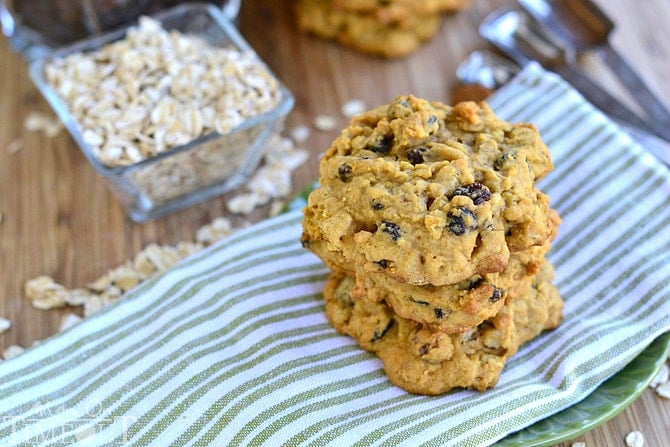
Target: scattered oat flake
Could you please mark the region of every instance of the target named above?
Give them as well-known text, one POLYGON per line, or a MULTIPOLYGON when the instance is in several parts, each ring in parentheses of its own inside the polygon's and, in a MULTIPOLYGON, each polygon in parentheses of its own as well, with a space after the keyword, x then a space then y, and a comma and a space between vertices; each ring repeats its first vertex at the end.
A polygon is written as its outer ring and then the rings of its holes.
POLYGON ((38 112, 30 112, 24 121, 24 127, 30 131, 41 131, 48 137, 55 137, 63 127, 61 122, 57 118, 38 112))
POLYGON ((656 392, 659 396, 664 398, 666 399, 670 399, 670 381, 665 383, 657 386, 656 388, 656 392))
POLYGON ((81 317, 77 315, 72 313, 67 313, 69 314, 64 315, 61 319, 59 327, 59 332, 61 332, 73 326, 82 320, 82 318, 81 317))
POLYGON ((572 443, 571 447, 586 447, 586 443, 584 442, 579 441, 577 442, 572 443))
POLYGON ((276 199, 285 199, 290 195, 293 189, 291 178, 293 171, 305 163, 309 156, 309 151, 296 147, 292 140, 277 134, 272 136, 268 144, 262 165, 247 183, 247 191, 242 191, 228 200, 227 207, 230 212, 241 215, 249 215, 258 207, 271 203, 276 199))
POLYGON ((5 318, 1 317, 0 318, 0 334, 10 329, 12 325, 11 321, 5 318))
POLYGON ((293 141, 297 143, 302 143, 308 139, 310 134, 310 130, 308 126, 302 125, 298 125, 289 130, 289 134, 293 141))
POLYGON ((361 100, 357 99, 352 99, 343 104, 341 108, 341 112, 345 117, 350 118, 365 111, 366 107, 365 103, 361 100))
MULTIPOLYGON (((198 230, 193 241, 182 241, 173 246, 151 244, 142 249, 133 259, 111 270, 82 288, 69 289, 45 275, 25 282, 25 294, 35 308, 48 309, 67 306, 81 307, 84 318, 95 313, 111 304, 120 298, 129 290, 146 280, 171 268, 182 259, 195 253, 236 231, 230 220, 220 216, 198 230)), ((247 184, 248 191, 243 191, 229 200, 228 207, 231 212, 242 214, 250 214, 256 207, 270 203, 270 212, 272 216, 282 209, 285 201, 292 191, 291 177, 294 170, 303 164, 309 157, 309 151, 295 146, 295 141, 276 133, 271 136, 267 144, 261 166, 247 184)), ((80 318, 73 314, 66 317, 61 323, 61 331, 75 323, 80 318)))
POLYGON ((243 193, 235 196, 228 200, 227 205, 228 210, 233 213, 238 214, 244 215, 248 215, 259 205, 262 200, 259 195, 252 193, 243 193))
POLYGON ((17 345, 10 345, 3 351, 2 356, 5 360, 9 359, 18 355, 24 352, 26 350, 22 347, 17 345))
POLYGON ((65 306, 69 291, 63 286, 57 283, 50 276, 41 276, 34 279, 27 281, 25 285, 25 294, 35 308, 45 310, 65 306))
POLYGON ((14 140, 7 146, 7 152, 11 155, 13 155, 17 153, 21 150, 23 146, 23 141, 18 138, 14 140))
POLYGON ((337 121, 334 117, 327 115, 318 115, 314 120, 313 124, 315 128, 321 131, 331 131, 335 129, 337 125, 337 121))
POLYGON ((644 438, 641 432, 637 431, 632 431, 626 435, 625 441, 627 446, 630 447, 643 447, 644 445, 644 438))
POLYGON ((201 244, 210 245, 228 235, 234 230, 229 219, 219 217, 210 223, 200 228, 196 234, 196 241, 201 244))
POLYGON ((667 364, 664 364, 650 383, 650 388, 657 388, 658 386, 667 382, 670 380, 670 370, 667 364))
MULTIPOLYGON (((106 307, 124 295, 129 290, 144 281, 170 268, 181 259, 198 251, 231 233, 234 229, 229 219, 220 217, 199 229, 196 242, 186 241, 180 242, 175 246, 160 246, 156 244, 150 244, 137 254, 134 259, 109 271, 104 275, 88 284, 85 288, 68 289, 48 276, 41 276, 25 282, 25 295, 32 303, 34 307, 45 310, 57 307, 70 306, 83 308, 84 317, 91 315, 106 307)), ((61 330, 75 323, 79 317, 73 314, 61 322, 61 330)))
POLYGON ((81 288, 77 288, 68 291, 69 293, 66 298, 66 304, 69 306, 80 306, 84 305, 87 300, 92 296, 92 292, 90 290, 81 288))
POLYGON ((83 312, 85 317, 90 316, 98 312, 113 303, 116 299, 120 298, 120 294, 111 297, 105 296, 104 294, 99 296, 97 295, 92 296, 91 298, 84 303, 84 308, 83 312))
POLYGON ((271 204, 270 213, 269 211, 270 216, 275 216, 279 214, 285 207, 286 205, 286 201, 282 200, 273 200, 271 204))

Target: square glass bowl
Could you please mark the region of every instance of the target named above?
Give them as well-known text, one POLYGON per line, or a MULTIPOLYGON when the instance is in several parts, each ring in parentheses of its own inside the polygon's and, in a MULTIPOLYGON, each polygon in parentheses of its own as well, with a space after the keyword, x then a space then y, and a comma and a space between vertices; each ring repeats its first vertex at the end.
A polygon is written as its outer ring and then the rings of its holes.
POLYGON ((34 83, 62 121, 85 156, 119 200, 133 221, 144 222, 209 199, 237 188, 247 180, 259 164, 269 137, 281 130, 284 120, 294 105, 294 97, 261 60, 220 8, 210 5, 195 3, 181 5, 151 16, 167 31, 174 30, 203 38, 211 45, 223 46, 252 54, 276 82, 279 89, 279 101, 271 110, 247 119, 229 132, 221 133, 213 132, 130 165, 113 167, 103 163, 85 139, 82 127, 45 77, 45 66, 50 60, 71 54, 96 50, 111 42, 125 38, 127 27, 95 38, 83 40, 35 60, 30 64, 29 73, 34 83))
MULTIPOLYGON (((18 0, 0 0, 0 25, 12 48, 28 60, 32 60, 65 45, 69 45, 81 39, 99 35, 107 31, 119 28, 135 20, 141 15, 148 15, 192 0, 18 0)), ((231 20, 235 20, 240 10, 241 0, 203 0, 220 7, 231 20)))

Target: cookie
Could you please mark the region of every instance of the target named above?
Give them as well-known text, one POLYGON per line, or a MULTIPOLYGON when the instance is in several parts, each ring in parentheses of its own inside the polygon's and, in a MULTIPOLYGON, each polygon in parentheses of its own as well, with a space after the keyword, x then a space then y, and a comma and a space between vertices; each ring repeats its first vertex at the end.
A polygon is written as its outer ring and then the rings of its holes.
POLYGON ((389 16, 384 18, 374 14, 352 12, 333 7, 331 0, 298 0, 295 5, 295 11, 297 26, 301 31, 311 33, 322 38, 333 40, 360 51, 389 58, 395 58, 407 55, 417 49, 421 44, 434 36, 437 32, 441 24, 441 18, 436 15, 402 15, 394 18, 389 16))
POLYGON ((396 9, 406 14, 436 14, 455 11, 465 8, 468 4, 470 0, 424 0, 420 1, 412 0, 332 0, 335 7, 351 11, 362 12, 368 13, 386 9, 396 9))
POLYGON ((401 317, 425 324, 446 333, 460 333, 480 324, 485 320, 493 317, 498 313, 505 302, 518 296, 527 293, 534 278, 545 261, 544 257, 550 247, 548 243, 543 246, 534 247, 525 251, 511 254, 509 265, 503 272, 483 275, 477 275, 453 285, 439 286, 428 285, 416 286, 397 282, 386 275, 375 273, 369 274, 360 272, 354 276, 355 284, 351 291, 352 298, 358 300, 384 301, 395 313, 401 317))
POLYGON ((536 188, 535 183, 553 168, 549 153, 536 128, 529 124, 513 124, 498 119, 487 105, 468 102, 450 106, 409 96, 398 96, 389 104, 356 116, 326 152, 319 163, 319 187, 310 194, 305 212, 303 240, 306 247, 316 252, 336 271, 351 273, 353 265, 371 273, 382 273, 403 284, 440 286, 454 284, 474 276, 504 271, 509 261, 510 251, 521 251, 544 244, 556 231, 555 213, 550 209, 548 197, 536 188))
POLYGON ((361 1, 355 0, 332 0, 332 6, 337 9, 374 16, 377 22, 383 24, 402 24, 416 16, 438 16, 445 13, 454 12, 465 8, 469 2, 468 0, 440 0, 418 1, 407 0, 373 1, 365 0, 361 1))
POLYGON ((459 334, 447 334, 420 323, 398 316, 383 302, 351 299, 354 278, 332 274, 324 290, 326 316, 333 327, 341 333, 351 336, 364 349, 376 354, 382 362, 384 370, 393 384, 410 392, 419 394, 438 395, 456 388, 470 388, 482 391, 496 384, 508 358, 516 352, 519 347, 545 330, 557 327, 562 318, 562 301, 551 281, 554 268, 546 262, 529 291, 511 300, 503 306, 496 315, 477 326, 459 334))

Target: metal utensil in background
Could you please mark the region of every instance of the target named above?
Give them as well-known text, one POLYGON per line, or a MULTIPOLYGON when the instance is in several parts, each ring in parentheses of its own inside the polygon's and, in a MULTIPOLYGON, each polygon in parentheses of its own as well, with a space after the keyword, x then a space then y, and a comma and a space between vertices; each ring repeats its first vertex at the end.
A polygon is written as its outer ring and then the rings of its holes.
MULTIPOLYGON (((459 81, 466 84, 478 84, 490 89, 495 90, 501 87, 511 80, 521 69, 516 63, 491 51, 481 50, 472 53, 460 63, 456 70, 456 74, 459 81)), ((650 152, 666 165, 670 167, 670 143, 620 120, 614 120, 642 147, 650 152)))
POLYGON ((636 114, 592 80, 576 66, 570 62, 566 48, 524 12, 513 8, 502 8, 487 16, 480 26, 479 30, 482 37, 505 54, 522 67, 533 61, 537 61, 547 69, 555 72, 565 79, 582 94, 585 98, 608 115, 620 121, 624 121, 649 133, 654 134, 670 142, 670 127, 655 119, 643 119, 636 114))
POLYGON ((648 87, 638 74, 618 52, 610 45, 609 36, 614 28, 614 24, 600 8, 590 0, 517 0, 521 7, 541 25, 547 32, 561 41, 569 52, 574 53, 571 57, 584 53, 593 52, 601 56, 611 70, 634 96, 650 118, 658 121, 665 127, 670 127, 670 113, 668 109, 648 87))
POLYGON ((469 56, 460 63, 456 71, 456 75, 459 81, 465 84, 477 84, 489 89, 495 90, 504 85, 520 72, 520 66, 510 60, 491 51, 485 50, 473 51, 469 56))

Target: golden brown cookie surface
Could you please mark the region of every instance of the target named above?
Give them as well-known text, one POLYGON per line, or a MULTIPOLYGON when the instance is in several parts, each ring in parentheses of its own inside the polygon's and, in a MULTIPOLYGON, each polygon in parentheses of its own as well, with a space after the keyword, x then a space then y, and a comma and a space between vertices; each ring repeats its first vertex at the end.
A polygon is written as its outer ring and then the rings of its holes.
POLYGON ((434 14, 455 11, 463 8, 467 6, 468 0, 386 0, 382 1, 378 0, 333 0, 333 5, 339 8, 351 11, 364 12, 372 12, 387 9, 398 9, 402 8, 402 12, 406 14, 434 14))
POLYGON ((548 151, 534 126, 524 124, 511 124, 497 118, 486 104, 462 103, 453 107, 408 96, 399 96, 389 104, 357 116, 333 143, 320 162, 320 186, 310 195, 305 212, 303 241, 309 249, 312 244, 323 259, 337 271, 352 272, 352 264, 369 272, 381 272, 404 284, 440 286, 457 283, 473 276, 504 271, 511 251, 519 251, 543 244, 555 233, 556 222, 552 218, 548 198, 535 188, 535 182, 553 168, 548 151))
POLYGON ((512 253, 507 268, 501 272, 475 276, 452 285, 438 286, 428 285, 416 286, 396 281, 384 274, 363 272, 359 271, 354 274, 355 284, 351 292, 352 298, 359 300, 383 301, 399 316, 428 325, 445 333, 455 333, 464 332, 495 316, 506 302, 528 292, 535 277, 545 261, 545 256, 551 246, 547 244, 523 251, 512 253))
POLYGON ((398 316, 383 302, 362 301, 351 298, 351 290, 354 285, 353 278, 332 274, 323 293, 326 300, 326 315, 335 329, 354 338, 362 348, 375 353, 382 361, 384 369, 392 383, 410 392, 422 394, 436 395, 458 388, 472 388, 482 391, 496 384, 508 358, 515 353, 521 345, 545 330, 557 327, 562 317, 562 302, 556 289, 551 282, 553 268, 549 263, 545 263, 542 271, 537 277, 530 290, 507 303, 494 317, 463 333, 457 334, 447 334, 423 324, 398 316))
POLYGON ((425 41, 433 37, 437 32, 441 23, 441 16, 434 14, 399 14, 394 10, 370 12, 349 11, 335 6, 331 0, 298 0, 295 5, 295 10, 297 25, 300 30, 311 33, 320 37, 333 40, 361 51, 389 58, 401 57, 414 51, 425 41))
POLYGON ((372 0, 332 0, 331 4, 334 9, 365 15, 374 16, 378 23, 385 24, 403 24, 417 16, 432 16, 437 17, 446 13, 452 13, 463 9, 469 4, 469 0, 428 0, 424 1, 406 0, 388 0, 384 1, 372 0))
POLYGON ((355 116, 322 157, 319 164, 319 187, 311 193, 304 211, 302 242, 334 271, 325 289, 326 315, 336 330, 353 337, 362 348, 377 353, 391 381, 409 392, 436 395, 457 387, 483 390, 496 384, 508 357, 517 351, 520 345, 560 322, 562 301, 552 282, 553 268, 545 259, 561 219, 535 184, 553 168, 548 150, 534 125, 509 123, 497 118, 485 103, 463 102, 452 107, 407 95, 395 98, 391 103, 355 116))

